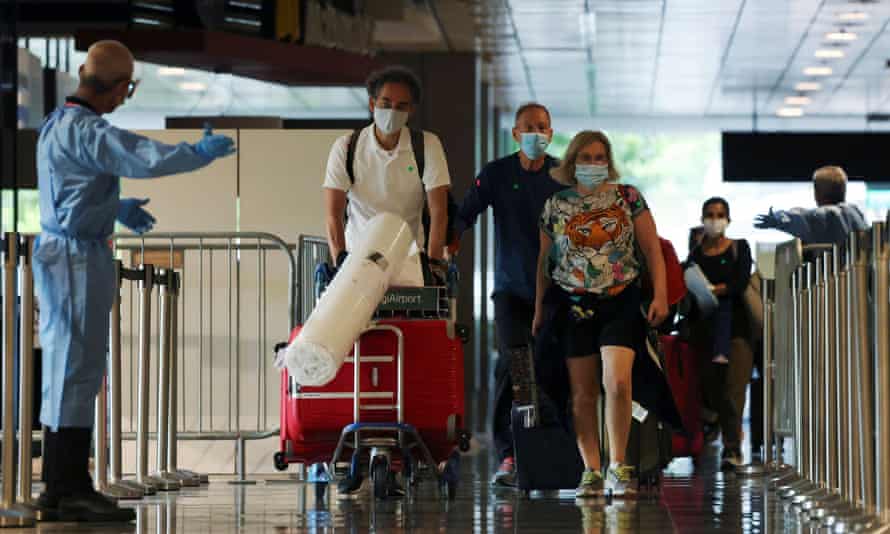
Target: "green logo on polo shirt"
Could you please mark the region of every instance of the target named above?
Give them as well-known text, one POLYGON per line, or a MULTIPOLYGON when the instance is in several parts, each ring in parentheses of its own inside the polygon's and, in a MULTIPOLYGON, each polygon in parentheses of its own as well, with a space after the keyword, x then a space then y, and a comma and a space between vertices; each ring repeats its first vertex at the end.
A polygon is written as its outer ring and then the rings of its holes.
POLYGON ((414 170, 414 166, 410 166, 409 164, 408 169, 408 171, 411 172, 415 171, 414 170))

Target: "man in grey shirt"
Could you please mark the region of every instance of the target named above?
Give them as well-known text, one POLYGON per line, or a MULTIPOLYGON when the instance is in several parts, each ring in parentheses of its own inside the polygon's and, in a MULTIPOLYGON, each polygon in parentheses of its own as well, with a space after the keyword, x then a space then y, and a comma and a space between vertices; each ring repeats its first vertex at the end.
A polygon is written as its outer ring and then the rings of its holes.
POLYGON ((760 229, 773 228, 786 232, 801 239, 803 245, 819 243, 834 243, 843 248, 851 231, 867 229, 867 224, 861 211, 854 205, 845 203, 847 176, 842 168, 834 166, 826 166, 816 170, 813 177, 815 199, 818 207, 814 209, 796 208, 786 211, 773 211, 772 207, 767 214, 758 215, 755 220, 755 227, 760 229))

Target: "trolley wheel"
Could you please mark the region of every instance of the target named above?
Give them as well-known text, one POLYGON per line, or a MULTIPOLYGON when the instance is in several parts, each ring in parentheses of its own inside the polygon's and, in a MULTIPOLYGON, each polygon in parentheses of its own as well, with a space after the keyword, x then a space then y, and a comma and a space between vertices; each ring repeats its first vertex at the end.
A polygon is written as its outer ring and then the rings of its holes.
POLYGON ((471 437, 470 433, 465 430, 461 430, 458 441, 458 446, 460 451, 465 453, 469 451, 471 447, 471 437))
POLYGON ((273 461, 275 469, 279 471, 286 471, 289 465, 285 459, 285 456, 283 452, 280 451, 273 454, 273 461))
POLYGON ((470 329, 466 325, 460 324, 456 324, 456 332, 459 339, 461 340, 462 344, 466 345, 469 341, 470 337, 470 329))
POLYGON ((373 489, 373 494, 376 499, 382 500, 388 497, 389 493, 389 488, 390 476, 388 461, 381 459, 374 459, 370 470, 371 474, 373 489))

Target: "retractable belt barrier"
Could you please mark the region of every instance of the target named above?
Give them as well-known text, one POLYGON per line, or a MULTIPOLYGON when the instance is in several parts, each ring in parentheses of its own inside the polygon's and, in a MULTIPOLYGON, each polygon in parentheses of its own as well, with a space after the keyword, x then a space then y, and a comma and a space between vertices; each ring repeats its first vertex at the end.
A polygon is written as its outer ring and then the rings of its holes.
POLYGON ((771 485, 805 523, 836 532, 890 531, 890 239, 887 224, 877 221, 869 230, 851 233, 845 246, 827 245, 801 246, 798 240, 776 246, 776 277, 764 281, 764 438, 763 463, 742 467, 741 474, 770 476, 771 485), (791 447, 787 447, 783 434, 774 432, 775 398, 791 399, 791 447), (773 372, 777 368, 793 370, 793 374, 773 384, 773 372), (790 290, 791 298, 778 307, 775 293, 790 290), (776 335, 775 324, 784 320, 787 331, 783 341, 776 335), (794 452, 786 459, 787 450, 794 452))

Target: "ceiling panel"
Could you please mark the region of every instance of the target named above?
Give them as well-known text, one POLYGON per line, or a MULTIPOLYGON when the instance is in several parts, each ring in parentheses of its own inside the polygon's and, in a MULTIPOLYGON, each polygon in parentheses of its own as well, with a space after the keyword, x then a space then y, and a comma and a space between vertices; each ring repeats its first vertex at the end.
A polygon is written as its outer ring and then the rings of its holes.
POLYGON ((801 96, 797 84, 819 82, 819 90, 806 93, 811 101, 802 108, 806 115, 860 115, 875 111, 890 112, 890 1, 806 0, 496 0, 479 2, 492 10, 490 31, 498 31, 505 38, 499 42, 517 53, 509 57, 494 56, 492 68, 503 78, 521 86, 526 68, 537 97, 562 111, 585 114, 612 113, 750 117, 752 113, 774 116, 788 97, 801 96), (805 71, 812 67, 831 68, 830 76, 815 76, 805 71), (831 40, 839 30, 856 36, 848 41, 831 40), (841 57, 821 57, 828 51, 841 57))

